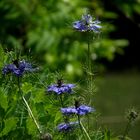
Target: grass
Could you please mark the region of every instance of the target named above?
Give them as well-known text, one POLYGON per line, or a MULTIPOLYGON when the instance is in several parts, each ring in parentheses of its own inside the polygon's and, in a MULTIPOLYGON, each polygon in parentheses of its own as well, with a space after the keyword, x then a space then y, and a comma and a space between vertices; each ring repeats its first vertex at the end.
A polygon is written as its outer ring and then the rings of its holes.
MULTIPOLYGON (((126 110, 132 107, 134 107, 138 109, 140 109, 140 73, 121 73, 123 74, 117 73, 113 73, 115 74, 107 74, 103 77, 98 77, 96 81, 96 86, 98 87, 97 94, 96 93, 93 103, 94 101, 94 105, 97 111, 102 113, 100 119, 100 124, 104 127, 108 127, 114 131, 114 133, 120 133, 124 130, 126 122, 125 118, 125 114, 126 110)), ((139 139, 140 121, 138 120, 132 128, 130 132, 130 136, 135 140, 139 139)))

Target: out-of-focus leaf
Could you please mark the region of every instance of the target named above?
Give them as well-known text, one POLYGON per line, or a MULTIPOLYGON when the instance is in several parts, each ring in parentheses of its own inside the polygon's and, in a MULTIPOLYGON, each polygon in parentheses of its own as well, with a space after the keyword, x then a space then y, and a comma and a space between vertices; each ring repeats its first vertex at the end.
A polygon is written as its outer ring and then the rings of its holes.
POLYGON ((32 91, 33 88, 31 83, 28 83, 26 82, 22 84, 22 90, 24 94, 26 94, 32 91))
POLYGON ((8 135, 8 133, 16 129, 17 122, 17 118, 11 117, 5 120, 4 121, 4 129, 1 131, 0 136, 1 137, 5 135, 8 135))
POLYGON ((62 112, 58 111, 55 116, 55 118, 54 123, 57 124, 58 124, 58 121, 59 123, 62 118, 61 113, 62 112))
POLYGON ((1 87, 0 90, 0 106, 6 111, 8 107, 8 102, 7 97, 4 93, 4 91, 1 87))
POLYGON ((30 118, 29 117, 26 121, 26 126, 29 134, 34 136, 38 133, 36 133, 37 131, 36 127, 32 119, 30 118))
POLYGON ((44 96, 45 96, 43 88, 42 90, 35 89, 37 90, 35 91, 33 96, 35 97, 33 99, 34 103, 39 103, 44 101, 44 96))
POLYGON ((139 4, 135 4, 134 6, 134 10, 139 14, 140 14, 140 1, 139 4))

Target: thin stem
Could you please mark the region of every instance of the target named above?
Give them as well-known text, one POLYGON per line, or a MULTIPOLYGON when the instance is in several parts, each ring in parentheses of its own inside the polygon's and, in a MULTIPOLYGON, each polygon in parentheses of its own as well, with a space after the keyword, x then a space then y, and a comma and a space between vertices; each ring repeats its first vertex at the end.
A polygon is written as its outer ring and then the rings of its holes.
POLYGON ((89 115, 87 115, 87 122, 88 134, 89 132, 89 124, 90 122, 89 115))
MULTIPOLYGON (((59 97, 60 103, 62 108, 64 108, 64 106, 62 94, 60 94, 59 97)), ((64 115, 62 115, 65 123, 67 123, 69 119, 68 118, 67 116, 63 114, 64 115)))
POLYGON ((25 103, 29 113, 33 120, 40 134, 41 134, 41 131, 39 126, 30 108, 25 98, 24 97, 23 95, 22 98, 25 103))
POLYGON ((80 117, 81 116, 77 115, 78 116, 78 120, 81 130, 83 130, 85 134, 88 139, 88 140, 92 140, 91 139, 87 131, 83 125, 80 119, 80 117))
POLYGON ((42 134, 41 130, 40 129, 39 125, 36 120, 29 105, 25 98, 24 97, 22 93, 21 86, 20 78, 18 76, 18 87, 20 95, 21 95, 22 99, 26 106, 29 114, 33 120, 33 121, 35 124, 40 134, 42 134))
POLYGON ((125 140, 126 135, 128 134, 131 123, 131 120, 129 120, 127 124, 123 135, 122 140, 125 140))
POLYGON ((70 140, 70 133, 66 133, 65 138, 66 140, 70 140))
POLYGON ((20 127, 22 125, 23 119, 23 107, 22 109, 20 121, 20 127))
POLYGON ((61 93, 59 96, 61 106, 64 107, 63 99, 61 93))
POLYGON ((90 44, 90 34, 88 34, 88 43, 87 41, 88 45, 87 60, 87 64, 88 62, 87 67, 88 65, 87 70, 87 72, 88 76, 87 74, 88 78, 88 83, 90 91, 91 94, 92 92, 92 69, 90 55, 91 55, 90 44))
POLYGON ((90 68, 90 45, 89 36, 88 39, 88 55, 87 53, 88 57, 88 61, 87 59, 88 63, 88 71, 90 68))
POLYGON ((80 116, 78 115, 77 114, 78 120, 78 122, 80 126, 81 130, 82 132, 83 130, 81 124, 80 116))
MULTIPOLYGON (((77 114, 78 119, 79 127, 80 125, 81 134, 83 134, 83 129, 81 125, 80 118, 79 114, 78 116, 77 114)), ((86 140, 85 133, 84 135, 84 136, 86 140)))

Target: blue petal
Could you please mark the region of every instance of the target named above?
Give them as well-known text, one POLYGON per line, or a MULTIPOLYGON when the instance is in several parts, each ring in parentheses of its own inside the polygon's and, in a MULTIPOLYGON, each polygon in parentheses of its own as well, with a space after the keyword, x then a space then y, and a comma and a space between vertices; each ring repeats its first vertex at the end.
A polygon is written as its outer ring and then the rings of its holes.
POLYGON ((92 21, 92 16, 88 14, 89 15, 84 15, 83 14, 82 19, 86 24, 90 24, 92 21))

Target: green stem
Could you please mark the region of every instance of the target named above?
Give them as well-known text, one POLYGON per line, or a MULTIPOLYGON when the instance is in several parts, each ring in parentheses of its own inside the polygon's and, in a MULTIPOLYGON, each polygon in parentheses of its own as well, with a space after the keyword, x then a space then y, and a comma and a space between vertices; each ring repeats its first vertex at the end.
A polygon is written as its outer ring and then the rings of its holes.
POLYGON ((18 87, 20 95, 21 95, 22 99, 26 106, 29 114, 33 120, 33 121, 35 124, 40 134, 42 134, 41 130, 40 129, 39 125, 36 120, 29 105, 22 93, 21 86, 20 78, 18 76, 18 87))
POLYGON ((87 72, 88 76, 87 74, 88 78, 88 83, 90 91, 91 94, 92 92, 92 69, 90 55, 91 55, 90 44, 90 34, 88 34, 88 46, 87 59, 88 67, 87 68, 87 72))
POLYGON ((22 109, 20 121, 20 127, 22 125, 23 119, 23 107, 22 109))
POLYGON ((85 134, 88 139, 88 140, 92 140, 91 139, 87 131, 83 125, 80 119, 80 116, 78 114, 78 120, 81 130, 83 130, 85 134))
MULTIPOLYGON (((88 37, 88 55, 87 53, 88 57, 88 61, 87 59, 88 63, 88 70, 91 70, 90 69, 90 42, 88 37)), ((89 72, 90 72, 91 71, 89 71, 89 72)))
POLYGON ((88 115, 87 116, 87 122, 88 134, 89 132, 90 128, 89 130, 90 119, 88 115))
POLYGON ((131 123, 131 120, 129 120, 127 124, 123 135, 122 140, 125 140, 126 135, 128 134, 131 123))
POLYGON ((64 107, 62 94, 60 94, 59 96, 61 107, 62 105, 62 109, 64 107))

